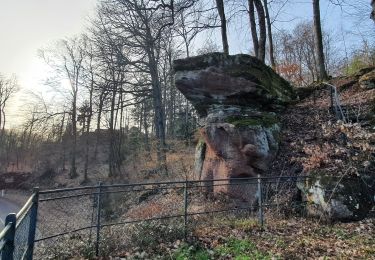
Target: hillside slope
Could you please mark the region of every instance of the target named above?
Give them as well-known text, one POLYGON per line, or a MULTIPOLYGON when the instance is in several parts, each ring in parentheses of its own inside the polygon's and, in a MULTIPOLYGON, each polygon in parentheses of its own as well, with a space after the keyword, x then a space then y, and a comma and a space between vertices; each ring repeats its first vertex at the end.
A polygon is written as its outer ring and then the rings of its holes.
POLYGON ((375 100, 375 89, 362 89, 358 82, 358 76, 333 79, 329 82, 337 87, 347 123, 341 121, 337 122, 335 117, 330 108, 330 87, 323 85, 317 85, 298 90, 306 97, 290 107, 281 115, 283 127, 279 154, 272 167, 270 175, 292 175, 307 174, 313 171, 323 171, 336 174, 358 174, 358 172, 374 172, 375 132, 374 116, 375 100))

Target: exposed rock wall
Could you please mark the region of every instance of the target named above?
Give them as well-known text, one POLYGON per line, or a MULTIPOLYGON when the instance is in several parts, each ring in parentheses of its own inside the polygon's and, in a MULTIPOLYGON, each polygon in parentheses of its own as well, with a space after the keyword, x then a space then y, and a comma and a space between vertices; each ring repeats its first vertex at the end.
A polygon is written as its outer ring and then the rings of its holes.
POLYGON ((298 184, 299 189, 303 192, 305 198, 308 202, 306 208, 309 215, 316 216, 331 221, 339 220, 342 221, 347 221, 360 220, 366 217, 371 210, 375 203, 373 178, 370 176, 352 177, 342 178, 326 175, 323 173, 315 173, 303 182, 298 184))
MULTIPOLYGON (((201 119, 202 126, 199 131, 201 137, 196 150, 196 163, 195 167, 196 175, 205 180, 230 179, 236 182, 244 178, 266 173, 270 163, 277 153, 279 140, 280 125, 276 113, 296 97, 291 86, 270 68, 252 56, 246 55, 229 56, 221 53, 213 53, 205 55, 175 61, 175 85, 195 107, 201 119)), ((236 186, 215 187, 214 191, 227 191, 245 198, 255 193, 252 188, 246 189, 245 193, 236 186)))
POLYGON ((359 81, 358 81, 361 88, 366 89, 374 89, 375 87, 375 69, 373 69, 373 70, 367 73, 360 77, 359 81))

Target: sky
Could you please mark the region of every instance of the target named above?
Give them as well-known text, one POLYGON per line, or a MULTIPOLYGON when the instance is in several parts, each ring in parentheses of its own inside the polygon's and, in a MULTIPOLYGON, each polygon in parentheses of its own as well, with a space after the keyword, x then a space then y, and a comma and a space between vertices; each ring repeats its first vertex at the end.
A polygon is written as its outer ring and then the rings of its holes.
MULTIPOLYGON (((88 25, 88 18, 93 16, 97 0, 0 0, 0 74, 7 75, 16 74, 20 85, 20 91, 13 99, 7 109, 8 113, 8 127, 17 126, 21 120, 21 116, 25 111, 24 103, 27 98, 27 92, 32 91, 37 93, 46 91, 46 86, 42 85, 50 72, 47 66, 37 55, 38 49, 50 46, 57 40, 82 33, 88 25)), ((360 37, 353 35, 353 31, 359 31, 358 19, 355 21, 343 13, 340 8, 332 4, 327 0, 321 0, 321 17, 326 29, 335 31, 339 30, 350 46, 359 42, 360 37)), ((297 23, 303 20, 311 20, 312 14, 312 7, 311 0, 293 0, 293 4, 286 5, 280 15, 280 19, 274 23, 274 32, 283 29, 290 29, 297 23)), ((242 28, 248 28, 247 17, 237 15, 232 18, 229 30, 229 43, 231 53, 248 53, 251 46, 251 40, 249 31, 242 28)), ((196 41, 197 49, 209 35, 219 43, 219 33, 201 34, 196 41)), ((370 22, 369 14, 363 13, 363 19, 367 27, 370 22)), ((244 2, 248 2, 243 0, 237 0, 244 2)))
POLYGON ((42 48, 47 47, 59 39, 76 35, 81 33, 87 25, 87 20, 89 16, 93 15, 96 0, 0 0, 0 73, 7 76, 12 74, 16 74, 21 90, 11 101, 7 109, 8 127, 11 127, 19 123, 19 117, 23 111, 22 105, 28 91, 41 92, 45 89, 43 82, 47 76, 48 68, 44 63, 37 55, 37 51, 42 48))

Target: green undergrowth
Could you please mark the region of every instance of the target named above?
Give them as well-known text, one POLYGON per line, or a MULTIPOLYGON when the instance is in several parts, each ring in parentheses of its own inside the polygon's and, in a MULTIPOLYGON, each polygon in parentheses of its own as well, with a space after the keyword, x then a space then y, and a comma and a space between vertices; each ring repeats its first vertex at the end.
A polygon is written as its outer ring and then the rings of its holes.
POLYGON ((258 250, 254 243, 247 239, 230 238, 224 243, 217 246, 211 250, 206 249, 201 246, 197 244, 194 245, 182 244, 174 254, 173 259, 182 260, 198 260, 221 259, 250 260, 251 259, 257 260, 278 259, 268 253, 258 250))
POLYGON ((180 260, 201 260, 212 259, 211 255, 212 253, 198 245, 191 245, 184 243, 178 248, 173 257, 173 259, 180 260))
POLYGON ((217 247, 215 251, 222 257, 229 257, 237 260, 264 259, 275 259, 269 253, 263 252, 257 249, 257 248, 254 243, 246 239, 242 239, 230 238, 225 244, 217 247))

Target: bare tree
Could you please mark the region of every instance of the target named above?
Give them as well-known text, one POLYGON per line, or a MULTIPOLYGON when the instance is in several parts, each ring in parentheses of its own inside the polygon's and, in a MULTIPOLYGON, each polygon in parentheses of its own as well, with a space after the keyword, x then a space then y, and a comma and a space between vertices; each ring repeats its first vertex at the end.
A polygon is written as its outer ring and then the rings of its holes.
POLYGON ((265 61, 266 35, 266 18, 265 14, 261 0, 248 0, 249 10, 249 16, 250 26, 252 37, 255 56, 259 59, 264 62, 265 61), (258 36, 258 32, 256 24, 256 19, 255 8, 256 10, 258 19, 259 27, 259 38, 258 36))
POLYGON ((85 55, 85 39, 78 37, 64 40, 60 40, 55 47, 55 49, 47 50, 42 50, 40 53, 48 65, 50 65, 57 73, 61 80, 65 79, 69 82, 71 102, 70 119, 71 117, 71 132, 73 141, 71 149, 70 179, 78 176, 76 165, 77 149, 77 110, 78 94, 85 55))
POLYGON ((213 41, 211 39, 207 39, 201 48, 198 49, 197 52, 198 55, 201 55, 214 52, 218 52, 220 51, 220 47, 213 41))
POLYGON ((326 71, 324 54, 323 39, 321 26, 320 11, 320 0, 313 0, 313 14, 314 28, 315 48, 317 61, 319 77, 318 79, 323 81, 324 80, 328 79, 328 75, 326 71))
POLYGON ((182 10, 177 18, 176 26, 173 27, 177 35, 181 37, 185 48, 186 56, 190 58, 190 47, 192 43, 195 38, 200 32, 204 30, 200 25, 202 22, 202 13, 203 9, 202 5, 195 5, 190 9, 182 10))
POLYGON ((221 27, 220 25, 221 31, 222 43, 223 47, 223 51, 225 54, 229 54, 229 48, 227 34, 227 22, 225 12, 224 1, 222 0, 216 0, 216 5, 217 9, 220 19, 221 27))
POLYGON ((16 77, 14 75, 8 78, 5 77, 0 74, 0 140, 5 130, 6 119, 5 108, 9 99, 12 95, 18 91, 18 85, 16 77))
POLYGON ((95 75, 96 71, 94 67, 95 65, 95 58, 94 45, 92 41, 86 35, 82 37, 84 37, 85 41, 85 54, 86 58, 83 67, 83 76, 84 82, 83 84, 86 88, 88 92, 88 100, 84 107, 84 120, 86 124, 83 130, 85 133, 86 145, 85 150, 84 171, 84 175, 83 180, 84 182, 88 180, 88 173, 90 145, 90 141, 89 136, 91 127, 91 123, 93 115, 93 101, 94 89, 96 82, 95 75))
POLYGON ((121 171, 120 169, 122 161, 121 158, 121 142, 116 142, 116 138, 121 139, 121 133, 119 136, 116 130, 116 126, 118 118, 118 112, 120 109, 120 131, 121 131, 124 100, 123 99, 126 68, 128 66, 127 57, 125 53, 124 44, 118 40, 109 27, 105 23, 104 18, 101 17, 94 25, 95 26, 93 36, 97 50, 98 48, 97 55, 101 69, 100 73, 103 81, 99 86, 99 107, 97 125, 97 136, 99 136, 100 122, 103 112, 109 112, 109 153, 108 157, 109 173, 109 177, 115 177, 119 175, 121 171), (109 111, 103 110, 107 102, 108 102, 109 111))
MULTIPOLYGON (((284 30, 276 33, 274 38, 275 42, 275 57, 277 61, 277 72, 297 86, 305 86, 318 79, 318 69, 315 48, 315 42, 313 28, 313 23, 308 21, 304 21, 297 24, 295 28, 289 32, 284 30)), ((337 73, 341 66, 338 61, 339 55, 337 50, 333 41, 334 35, 329 31, 323 31, 324 52, 326 67, 333 74, 337 73)))
POLYGON ((274 54, 274 47, 272 29, 272 25, 268 7, 268 0, 264 0, 264 6, 265 16, 267 24, 268 46, 269 44, 269 54, 271 66, 274 69, 276 69, 276 64, 274 54))
POLYGON ((171 1, 169 5, 162 1, 157 1, 149 0, 145 1, 127 0, 108 0, 103 2, 98 14, 100 21, 102 27, 107 36, 112 35, 114 47, 117 47, 119 43, 123 48, 118 50, 118 55, 121 55, 122 60, 131 66, 129 70, 139 74, 144 74, 148 76, 148 83, 151 87, 154 116, 154 124, 157 141, 157 156, 160 169, 166 170, 166 162, 165 119, 162 88, 162 81, 159 69, 163 34, 175 23, 175 19, 181 12, 194 4, 194 1, 190 1, 182 0, 177 2, 171 1), (122 51, 126 49, 128 52, 126 56, 122 51))

